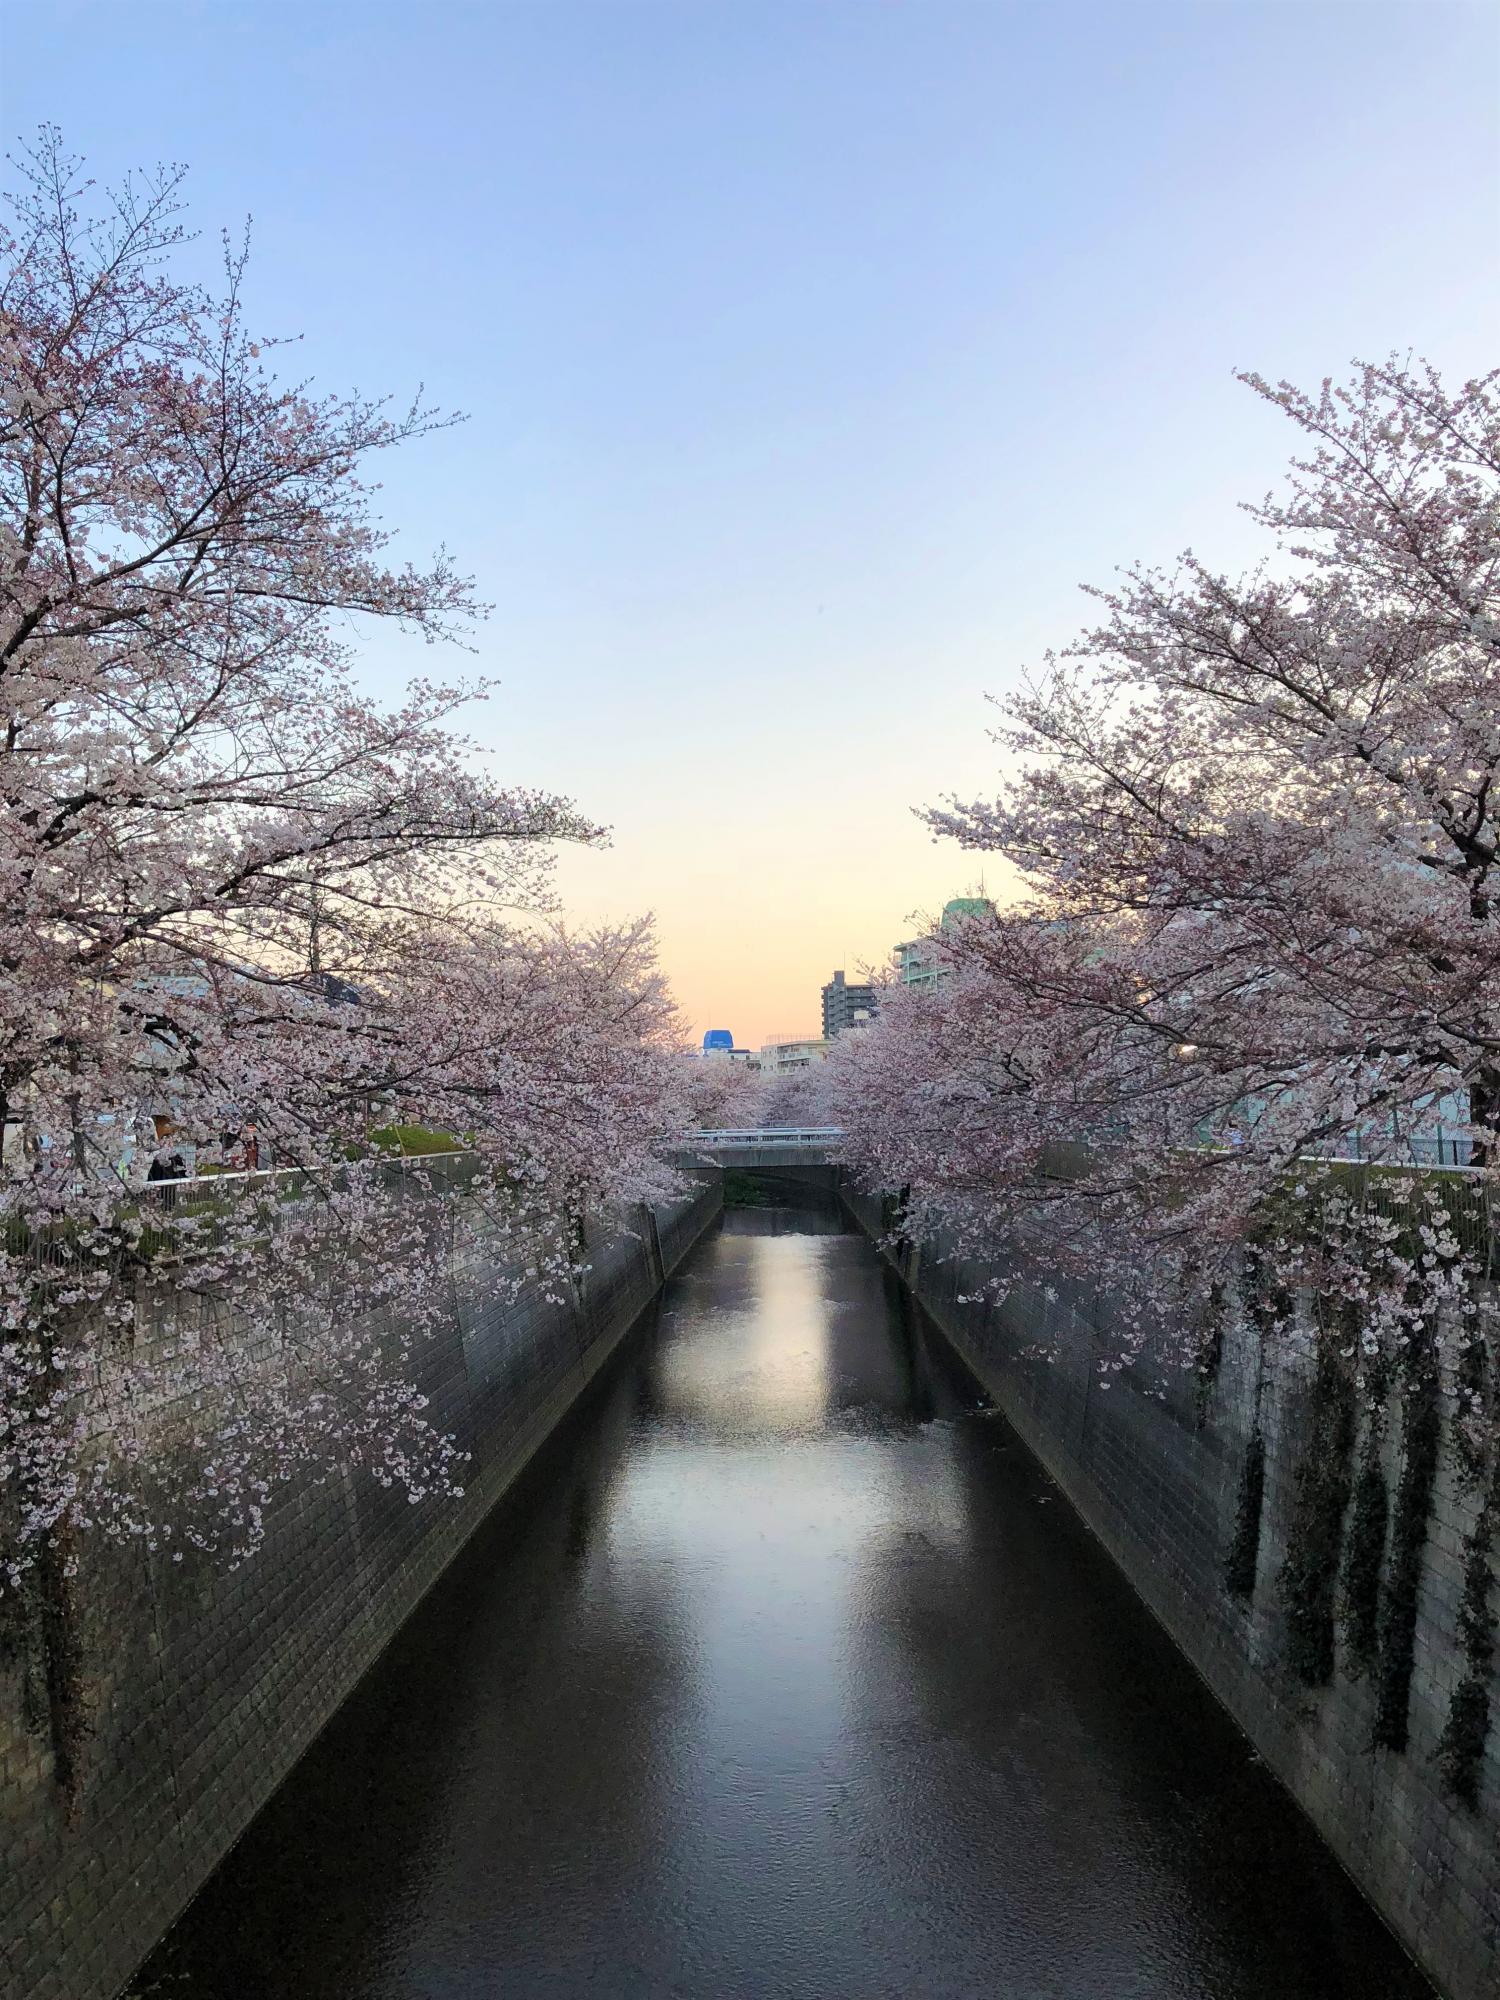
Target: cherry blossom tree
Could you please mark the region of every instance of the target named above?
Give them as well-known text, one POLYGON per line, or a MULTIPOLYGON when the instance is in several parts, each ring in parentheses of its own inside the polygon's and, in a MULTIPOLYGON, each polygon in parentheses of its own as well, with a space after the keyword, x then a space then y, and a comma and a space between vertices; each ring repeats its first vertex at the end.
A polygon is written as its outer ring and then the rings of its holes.
POLYGON ((825 1065, 817 1062, 783 1075, 769 1074, 723 1057, 690 1055, 683 1058, 679 1078, 680 1116, 678 1122, 682 1129, 737 1129, 820 1125, 826 1122, 829 1106, 823 1072, 825 1065))
POLYGON ((827 1124, 829 1112, 829 1097, 825 1062, 815 1062, 787 1074, 766 1076, 762 1080, 756 1115, 752 1122, 761 1127, 820 1127, 827 1124))
POLYGON ((759 1077, 743 1061, 731 1060, 727 1055, 692 1052, 679 1055, 676 1079, 677 1125, 680 1130, 728 1129, 758 1123, 759 1077))
MULTIPOLYGON (((1316 1208, 1339 1176, 1307 1158, 1342 1151, 1357 1134, 1364 1155, 1401 1162, 1452 1105, 1476 1168, 1447 1204, 1472 1211, 1495 1174, 1500 1130, 1500 936, 1496 900, 1500 742, 1500 406, 1495 375, 1447 393, 1433 371, 1392 361, 1311 396, 1245 376, 1307 439, 1285 496, 1248 510, 1277 539, 1279 559, 1234 580, 1189 553, 1171 574, 1136 568, 1101 598, 1106 618, 1003 706, 1008 774, 998 798, 932 811, 933 828, 1014 863, 1027 888, 1017 906, 939 941, 946 978, 931 994, 895 1006, 866 1034, 842 1091, 853 1156, 925 1217, 941 1213, 972 1240, 1012 1240, 1046 1212, 1031 1240, 1132 1297, 1138 1329, 1166 1315, 1188 1354, 1205 1295, 1297 1187, 1316 1208)), ((1380 1291, 1401 1339, 1412 1286, 1445 1295, 1459 1251, 1440 1217, 1404 1232, 1412 1253, 1380 1291)))
POLYGON ((398 1348, 420 1338, 460 1227, 554 1286, 586 1260, 586 1216, 665 1190, 650 1142, 660 1127, 674 1023, 645 926, 574 939, 549 919, 549 843, 602 837, 565 799, 497 784, 451 721, 485 686, 423 680, 389 711, 359 691, 348 632, 384 620, 433 642, 462 637, 481 608, 447 558, 398 566, 372 510, 371 462, 453 421, 419 401, 402 411, 278 377, 285 344, 253 338, 244 319, 245 252, 228 246, 217 296, 178 279, 180 170, 157 173, 102 201, 49 129, 24 159, 0 283, 0 1172, 0 1516, 12 1578, 36 1551, 88 1529, 253 1546, 267 1492, 299 1466, 358 1462, 418 1493, 451 1480, 452 1443, 434 1434, 398 1348), (222 1177, 192 1200, 147 1183, 194 1160, 279 1172, 222 1177), (395 1160, 404 1140, 465 1155, 463 1221, 439 1198, 458 1170, 395 1160), (166 1297, 197 1302, 208 1337, 147 1339, 166 1297), (251 1368, 232 1329, 248 1305, 273 1336, 251 1368), (153 1447, 155 1417, 171 1409, 175 1455, 153 1447))

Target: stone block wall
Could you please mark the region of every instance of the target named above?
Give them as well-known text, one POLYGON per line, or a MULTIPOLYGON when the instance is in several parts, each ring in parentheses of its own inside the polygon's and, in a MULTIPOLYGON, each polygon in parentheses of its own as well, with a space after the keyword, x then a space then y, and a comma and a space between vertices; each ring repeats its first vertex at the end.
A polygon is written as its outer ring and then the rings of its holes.
POLYGON ((571 1303, 558 1306, 532 1290, 511 1303, 498 1260, 474 1239, 454 1269, 451 1305, 419 1360, 433 1418, 469 1451, 464 1498, 416 1504, 360 1475, 287 1488, 270 1508, 264 1547, 236 1571, 205 1555, 175 1564, 140 1547, 84 1546, 65 1617, 31 1599, 0 1599, 0 1986, 6 2000, 112 2000, 630 1328, 721 1207, 719 1178, 705 1173, 689 1198, 636 1216, 631 1228, 589 1244, 591 1268, 571 1303))
MULTIPOLYGON (((1488 1690, 1497 1711, 1477 1773, 1477 1805, 1463 1806, 1444 1787, 1436 1751, 1465 1662, 1457 1624, 1466 1550, 1481 1496, 1460 1474, 1452 1447, 1452 1381, 1445 1379, 1439 1398, 1443 1439, 1418 1572, 1406 1749, 1374 1748, 1375 1673, 1351 1660, 1347 1635, 1339 1626, 1334 1669, 1328 1684, 1309 1688, 1292 1672, 1282 1566, 1297 1534, 1298 1474, 1317 1450, 1312 1338, 1266 1353, 1239 1309, 1227 1313, 1217 1365, 1196 1381, 1183 1373, 1162 1385, 1118 1375, 1107 1388, 1098 1363, 1113 1352, 1108 1299, 1080 1294, 1053 1298, 1021 1282, 1000 1305, 974 1302, 987 1272, 952 1256, 940 1236, 892 1259, 917 1297, 1371 1900, 1449 2000, 1493 2000, 1500 1991, 1500 1686, 1488 1690), (1239 1516, 1248 1454, 1254 1433, 1264 1442, 1264 1488, 1252 1589, 1243 1599, 1227 1589, 1224 1568, 1239 1516)), ((1393 1393, 1376 1447, 1394 1511, 1407 1417, 1393 1393)), ((882 1230, 880 1201, 851 1191, 845 1197, 857 1222, 877 1240, 882 1230)), ((1350 1462, 1358 1465, 1370 1419, 1362 1413, 1350 1462)), ((1389 1589, 1393 1539, 1387 1526, 1382 1586, 1389 1589)), ((1352 1511, 1346 1507, 1338 1531, 1346 1543, 1352 1511)))

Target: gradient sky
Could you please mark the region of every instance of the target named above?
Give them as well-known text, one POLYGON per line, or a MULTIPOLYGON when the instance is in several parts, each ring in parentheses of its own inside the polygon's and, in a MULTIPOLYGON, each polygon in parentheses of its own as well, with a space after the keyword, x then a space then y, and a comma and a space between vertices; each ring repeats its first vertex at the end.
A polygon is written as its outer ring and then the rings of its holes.
MULTIPOLYGON (((1289 455, 1290 427, 1231 379, 1236 366, 1306 382, 1399 347, 1467 375, 1500 358, 1500 7, 1457 0, 1082 5, 711 1, 53 0, 4 12, 0 105, 7 140, 55 118, 101 180, 165 157, 190 164, 193 218, 208 234, 253 215, 252 316, 265 331, 304 333, 303 366, 326 385, 428 392, 472 419, 385 466, 385 510, 414 557, 444 540, 495 607, 477 662, 504 684, 474 725, 502 775, 563 790, 614 830, 613 848, 566 858, 560 885, 581 918, 656 910, 666 965, 691 1026, 730 1025, 742 1042, 813 1026, 829 970, 871 961, 977 875, 972 857, 931 842, 911 806, 984 789, 996 768, 985 702, 1086 616, 1075 586, 1137 556, 1165 561, 1186 545, 1235 566, 1256 544, 1234 502, 1264 493, 1289 455)), ((370 686, 393 692, 431 657, 377 634, 362 656, 370 686)))

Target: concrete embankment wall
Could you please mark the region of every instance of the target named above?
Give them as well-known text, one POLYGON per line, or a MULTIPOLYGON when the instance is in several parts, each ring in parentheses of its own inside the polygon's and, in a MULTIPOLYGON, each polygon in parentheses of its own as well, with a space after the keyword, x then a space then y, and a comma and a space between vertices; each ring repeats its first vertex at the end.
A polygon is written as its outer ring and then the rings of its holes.
POLYGON ((534 1292, 507 1304, 502 1265, 471 1240, 438 1334, 422 1348, 419 1366, 432 1417, 471 1453, 463 1498, 414 1504, 363 1474, 289 1487, 271 1505, 263 1549, 234 1572, 207 1556, 176 1564, 141 1547, 87 1546, 64 1619, 32 1600, 0 1600, 0 1988, 5 2000, 112 2000, 638 1318, 721 1208, 719 1177, 705 1173, 690 1199, 636 1215, 632 1229, 589 1247, 591 1269, 570 1305, 551 1304, 534 1292))
MULTIPOLYGON (((988 1272, 951 1256, 941 1236, 892 1257, 908 1284, 1182 1650, 1313 1821, 1339 1859, 1449 2000, 1495 2000, 1500 1988, 1500 1712, 1476 1770, 1477 1805, 1463 1806, 1445 1790, 1436 1754, 1454 1690, 1466 1671, 1459 1621, 1468 1537, 1481 1497, 1454 1461, 1451 1380, 1441 1393, 1442 1443, 1421 1542, 1410 1649, 1409 1743, 1403 1751, 1373 1748, 1377 1672, 1354 1670, 1342 1630, 1328 1684, 1308 1688, 1292 1672, 1283 1563, 1306 1527, 1309 1456, 1327 1449, 1327 1430, 1319 1431, 1312 1340, 1267 1355, 1238 1308, 1227 1314, 1216 1364, 1199 1380, 1180 1374, 1164 1387, 1120 1376, 1106 1389, 1097 1364, 1114 1351, 1107 1298, 1048 1298, 1039 1288, 1018 1283, 1003 1304, 973 1302, 988 1272), (1253 1588, 1243 1600, 1226 1587, 1226 1559, 1244 1514, 1247 1455, 1264 1448, 1264 1481, 1253 1588)), ((1396 1393, 1372 1448, 1396 1515, 1407 1422, 1396 1393)), ((857 1222, 877 1240, 882 1230, 880 1201, 851 1191, 844 1196, 857 1222)), ((1338 1565, 1350 1537, 1351 1506, 1311 1558, 1338 1565)), ((1384 1608, 1389 1613, 1396 1528, 1388 1526, 1382 1551, 1384 1608)), ((1369 1414, 1360 1414, 1349 1462, 1359 1464, 1369 1431, 1369 1414)))

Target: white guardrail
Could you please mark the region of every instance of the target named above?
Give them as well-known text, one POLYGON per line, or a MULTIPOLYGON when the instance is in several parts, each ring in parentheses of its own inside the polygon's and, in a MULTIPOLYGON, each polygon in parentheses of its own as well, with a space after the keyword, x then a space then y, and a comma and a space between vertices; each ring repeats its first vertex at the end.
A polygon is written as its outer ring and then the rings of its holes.
POLYGON ((843 1128, 721 1128, 699 1130, 681 1135, 680 1144, 697 1146, 782 1146, 827 1145, 844 1138, 843 1128))

